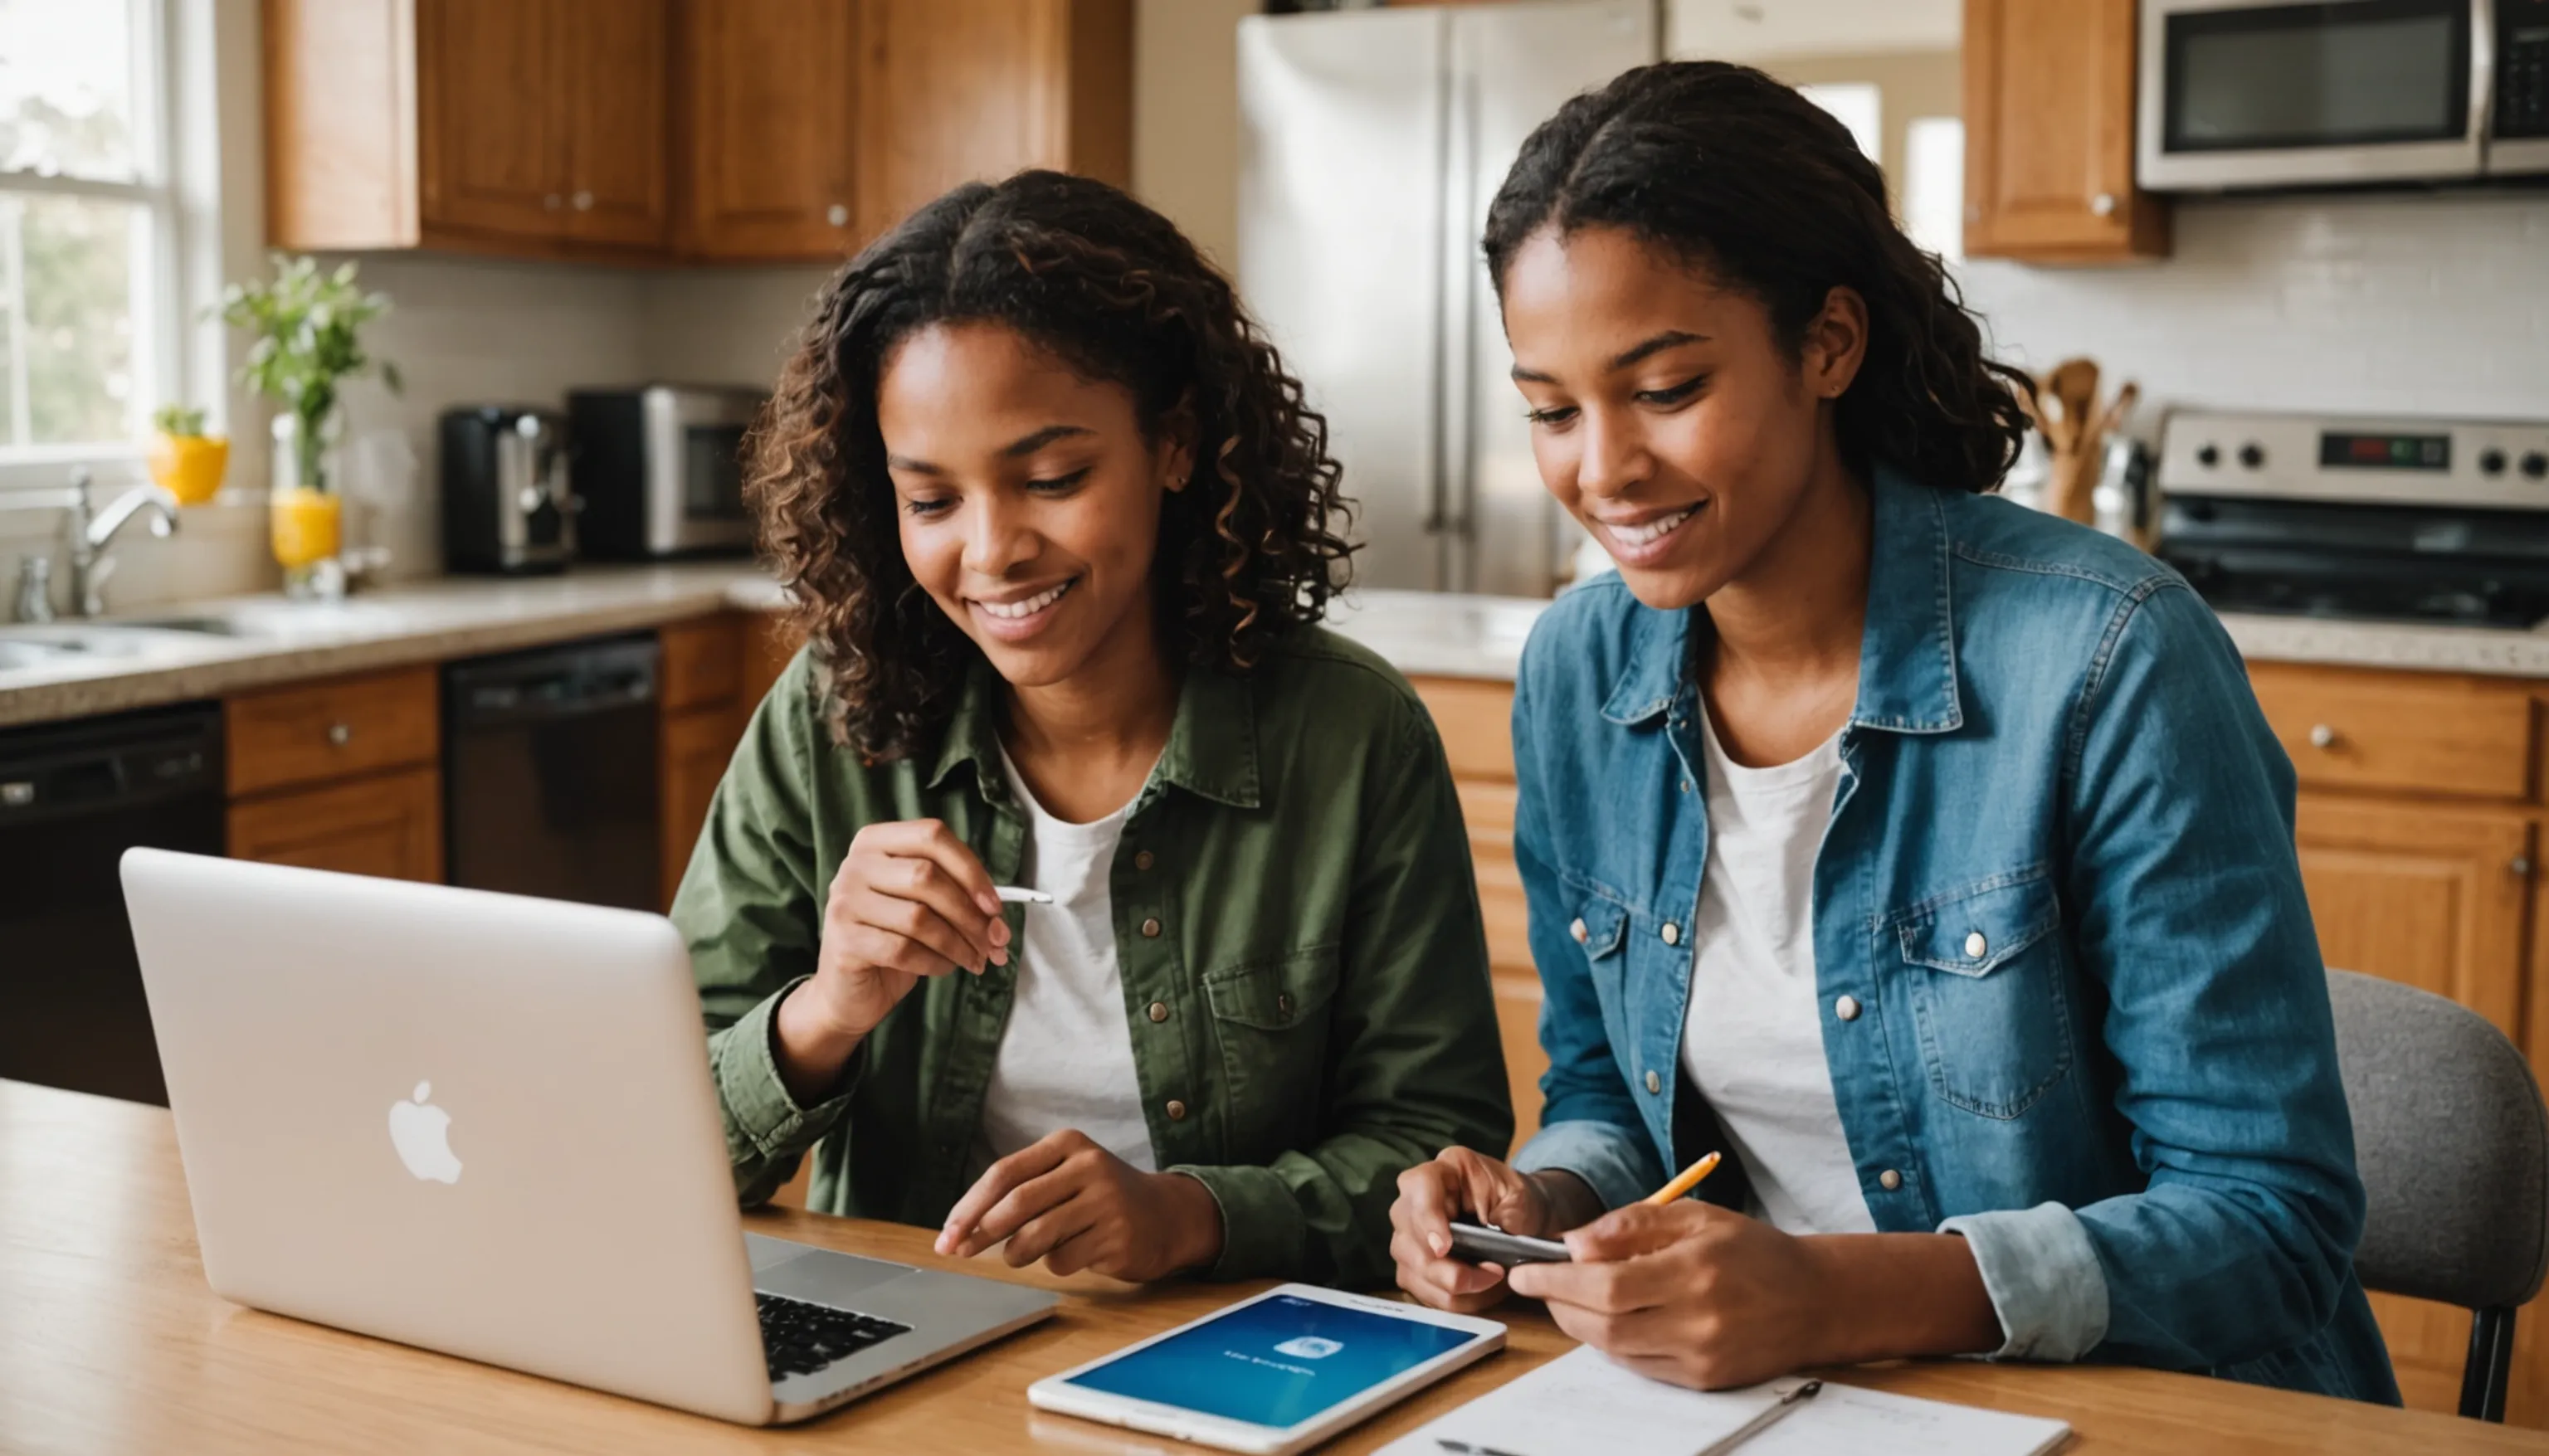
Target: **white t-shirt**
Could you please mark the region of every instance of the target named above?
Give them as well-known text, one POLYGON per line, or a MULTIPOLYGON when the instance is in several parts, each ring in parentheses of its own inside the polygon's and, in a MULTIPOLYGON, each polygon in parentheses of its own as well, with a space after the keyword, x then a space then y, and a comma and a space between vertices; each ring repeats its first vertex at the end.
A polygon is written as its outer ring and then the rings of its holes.
POLYGON ((1057 819, 1038 803, 1004 753, 1001 760, 1010 788, 1031 819, 1027 885, 1055 896, 1054 903, 1027 906, 1021 935, 1010 947, 1016 971, 1015 995, 988 1087, 975 1153, 976 1171, 1057 1131, 1076 1128, 1139 1170, 1156 1171, 1157 1163, 1142 1106, 1113 932, 1110 869, 1131 803, 1096 821, 1080 825, 1057 819))
POLYGON ((1710 844, 1692 932, 1693 970, 1681 1046, 1681 1062, 1712 1109, 1749 1176, 1759 1217, 1790 1232, 1870 1231, 1874 1228, 1841 1128, 1822 1038, 1813 938, 1813 870, 1841 777, 1839 734, 1792 763, 1756 770, 1730 761, 1701 710, 1710 844))

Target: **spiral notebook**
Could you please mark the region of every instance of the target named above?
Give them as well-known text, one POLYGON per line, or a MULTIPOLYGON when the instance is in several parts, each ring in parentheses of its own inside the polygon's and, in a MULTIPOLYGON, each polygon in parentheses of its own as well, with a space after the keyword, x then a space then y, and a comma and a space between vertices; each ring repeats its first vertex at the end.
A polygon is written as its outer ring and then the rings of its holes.
MULTIPOLYGON (((1381 1456, 1452 1456, 1459 1451, 1496 1456, 1568 1456, 1594 1450, 1606 1456, 1688 1456, 1737 1430, 1800 1382, 1790 1379, 1735 1391, 1701 1393, 1655 1382, 1623 1369, 1590 1347, 1580 1347, 1448 1413, 1382 1449, 1381 1456)), ((1828 1383, 1814 1400, 1743 1443, 1740 1456, 2040 1456, 2058 1449, 2072 1433, 2065 1422, 1828 1383)))

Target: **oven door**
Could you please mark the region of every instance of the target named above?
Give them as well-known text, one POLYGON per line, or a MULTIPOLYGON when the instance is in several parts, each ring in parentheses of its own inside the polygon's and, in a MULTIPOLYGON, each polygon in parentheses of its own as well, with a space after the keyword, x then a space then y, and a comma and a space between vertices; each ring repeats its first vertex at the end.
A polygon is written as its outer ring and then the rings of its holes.
POLYGON ((2137 181, 2150 190, 2204 190, 2474 178, 2482 175, 2494 42, 2488 0, 2143 0, 2140 16, 2137 181))
POLYGON ((754 524, 742 495, 744 438, 763 401, 751 391, 656 386, 642 392, 645 469, 645 543, 649 555, 747 551, 753 542, 754 524))

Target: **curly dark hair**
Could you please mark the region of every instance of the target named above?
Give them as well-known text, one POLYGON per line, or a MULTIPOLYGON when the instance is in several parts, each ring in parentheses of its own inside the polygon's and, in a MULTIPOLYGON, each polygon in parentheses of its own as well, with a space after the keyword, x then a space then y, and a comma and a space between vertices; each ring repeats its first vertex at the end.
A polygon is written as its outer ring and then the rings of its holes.
POLYGON ((1689 259, 1761 302, 1792 357, 1834 286, 1848 286, 1864 299, 1871 318, 1864 367, 1838 403, 1837 428, 1843 459, 1859 472, 1886 461, 1933 486, 1980 493, 1996 489, 2017 457, 2028 423, 2020 396, 2033 391, 2025 373, 1986 357, 1978 324, 1936 256, 1920 251, 1889 213, 1883 176, 1842 124, 1789 87, 1750 67, 1701 60, 1640 66, 1569 102, 1529 136, 1490 208, 1483 244, 1500 294, 1510 262, 1528 238, 1544 228, 1619 228, 1689 259))
POLYGON ((876 762, 918 753, 941 733, 980 651, 918 587, 903 558, 876 405, 883 366, 897 344, 925 326, 982 321, 1012 328, 1086 378, 1122 385, 1152 439, 1176 411, 1189 411, 1196 426, 1194 487, 1165 497, 1152 578, 1155 609, 1170 658, 1187 668, 1247 673, 1272 638, 1316 618, 1349 578, 1351 509, 1326 447, 1326 426, 1221 275, 1168 220, 1114 187, 1088 179, 1034 169, 994 184, 967 183, 926 205, 850 260, 828 284, 756 430, 745 493, 759 516, 762 547, 795 599, 793 614, 818 661, 831 737, 876 762))

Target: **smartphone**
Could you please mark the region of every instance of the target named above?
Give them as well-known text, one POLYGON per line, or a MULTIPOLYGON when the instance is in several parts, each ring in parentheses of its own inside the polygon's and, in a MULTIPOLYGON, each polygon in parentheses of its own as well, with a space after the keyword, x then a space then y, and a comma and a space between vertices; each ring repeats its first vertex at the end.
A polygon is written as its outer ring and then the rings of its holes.
POLYGON ((1482 1227, 1455 1222, 1451 1227, 1453 1255, 1473 1263, 1493 1263, 1508 1269, 1522 1264, 1571 1262, 1571 1254, 1564 1242, 1520 1235, 1482 1227))

